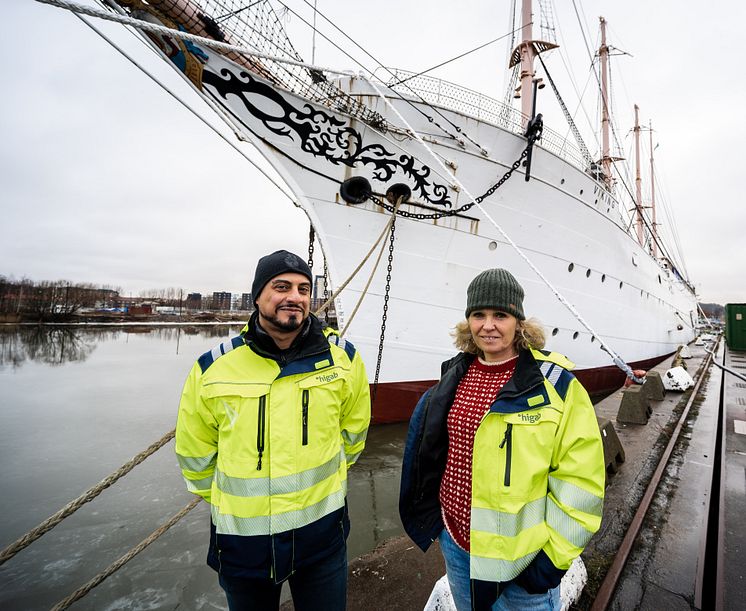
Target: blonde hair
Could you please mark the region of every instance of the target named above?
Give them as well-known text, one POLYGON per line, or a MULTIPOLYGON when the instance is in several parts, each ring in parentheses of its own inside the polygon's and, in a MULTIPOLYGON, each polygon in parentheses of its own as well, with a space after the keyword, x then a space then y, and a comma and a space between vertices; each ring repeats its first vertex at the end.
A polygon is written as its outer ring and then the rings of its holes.
MULTIPOLYGON (((514 341, 514 345, 519 349, 526 349, 530 348, 541 349, 545 347, 545 335, 543 327, 536 318, 531 318, 526 320, 517 319, 516 333, 514 341)), ((482 351, 478 349, 471 333, 468 320, 464 320, 456 324, 452 335, 454 338, 454 344, 458 350, 483 357, 482 351)))

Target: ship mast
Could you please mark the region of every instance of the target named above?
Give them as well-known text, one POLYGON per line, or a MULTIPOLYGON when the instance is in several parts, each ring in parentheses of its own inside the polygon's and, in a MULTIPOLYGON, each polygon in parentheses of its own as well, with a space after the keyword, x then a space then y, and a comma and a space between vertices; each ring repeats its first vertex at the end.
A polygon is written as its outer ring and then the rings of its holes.
POLYGON ((558 45, 550 42, 539 40, 533 40, 533 25, 532 0, 522 0, 521 16, 522 14, 521 41, 512 52, 509 67, 512 68, 520 63, 521 67, 520 78, 520 85, 514 97, 521 97, 521 111, 523 115, 524 128, 532 116, 534 91, 533 84, 535 76, 534 63, 535 57, 541 53, 558 47, 558 45))
POLYGON ((606 42, 606 21, 603 17, 599 17, 601 30, 601 45, 599 49, 599 53, 601 65, 601 94, 602 116, 601 128, 602 136, 602 153, 601 162, 604 180, 608 190, 612 187, 611 165, 612 159, 610 153, 610 123, 608 97, 608 63, 609 49, 606 42))
POLYGON ((532 80, 535 75, 534 64, 535 52, 531 43, 532 37, 532 2, 529 0, 523 0, 522 5, 522 41, 520 45, 521 69, 520 79, 521 85, 521 111, 524 117, 530 117, 532 112, 533 94, 532 80))
POLYGON ((657 248, 657 240, 658 236, 657 229, 655 198, 655 188, 654 165, 654 157, 653 136, 652 123, 649 123, 650 147, 650 170, 651 192, 651 202, 652 224, 653 237, 652 244, 652 254, 656 259, 658 255, 657 248))
POLYGON ((636 189, 636 225, 638 242, 644 246, 643 219, 642 215, 643 205, 642 197, 641 176, 640 139, 639 108, 636 104, 634 105, 635 117, 634 135, 635 141, 636 177, 635 179, 636 189))

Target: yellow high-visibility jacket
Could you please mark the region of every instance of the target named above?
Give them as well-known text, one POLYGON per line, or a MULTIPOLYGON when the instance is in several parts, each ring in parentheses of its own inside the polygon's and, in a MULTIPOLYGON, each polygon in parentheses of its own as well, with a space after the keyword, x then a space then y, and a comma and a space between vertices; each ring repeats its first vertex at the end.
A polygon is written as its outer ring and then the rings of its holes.
POLYGON ((265 353, 244 332, 203 355, 194 365, 183 388, 176 430, 176 454, 189 490, 211 503, 212 533, 208 562, 214 569, 238 576, 273 576, 279 581, 306 562, 343 544, 348 528, 345 501, 348 470, 363 450, 370 419, 369 387, 363 363, 352 344, 323 329, 313 316, 302 348, 289 363, 265 353))
MULTIPOLYGON (((569 371, 574 365, 560 354, 526 349, 520 353, 513 376, 500 391, 476 431, 473 450, 470 549, 470 572, 476 586, 481 582, 503 583, 516 580, 530 592, 544 591, 559 584, 562 575, 600 527, 605 481, 605 463, 597 418, 585 389, 569 371)), ((401 481, 400 512, 406 532, 425 550, 444 528, 438 494, 447 456, 446 418, 459 383, 475 356, 462 354, 444 364, 441 381, 423 396, 411 418, 401 481)))

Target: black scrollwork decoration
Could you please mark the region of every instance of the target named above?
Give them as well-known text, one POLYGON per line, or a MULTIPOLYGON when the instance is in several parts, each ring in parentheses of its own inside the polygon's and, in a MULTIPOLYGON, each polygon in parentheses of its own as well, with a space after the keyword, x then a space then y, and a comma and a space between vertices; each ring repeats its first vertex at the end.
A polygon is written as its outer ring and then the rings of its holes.
POLYGON ((217 74, 205 67, 203 74, 203 84, 212 88, 227 102, 229 95, 237 96, 250 114, 261 122, 268 131, 298 141, 301 150, 316 157, 322 157, 335 165, 343 164, 352 168, 359 164, 374 167, 373 176, 377 181, 388 182, 399 169, 414 183, 414 191, 429 203, 451 208, 451 203, 446 186, 428 181, 432 170, 407 154, 397 156, 380 144, 364 145, 362 135, 356 130, 346 125, 346 122, 309 104, 305 104, 299 109, 290 104, 279 91, 244 71, 237 74, 225 68, 217 74), (260 108, 256 103, 259 98, 263 98, 260 108))

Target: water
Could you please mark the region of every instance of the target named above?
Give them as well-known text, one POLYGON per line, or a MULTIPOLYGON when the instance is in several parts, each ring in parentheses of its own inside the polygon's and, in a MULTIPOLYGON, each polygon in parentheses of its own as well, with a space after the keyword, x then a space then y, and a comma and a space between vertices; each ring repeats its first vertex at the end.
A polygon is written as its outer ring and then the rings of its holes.
MULTIPOLYGON (((2 469, 0 504, 0 548, 4 548, 174 428, 182 384, 195 358, 239 330, 225 326, 193 327, 120 327, 98 328, 48 327, 0 327, 0 462, 2 469)), ((170 442, 113 486, 0 567, 0 608, 10 610, 49 609, 136 545, 194 498, 185 490, 170 442)), ((205 565, 210 511, 203 502, 175 526, 71 608, 83 610, 226 609, 225 601, 214 572, 205 565)), ((352 525, 349 547, 350 558, 366 553, 383 540, 402 532, 397 510, 400 463, 406 425, 373 426, 365 452, 350 473, 348 496, 352 525)))

